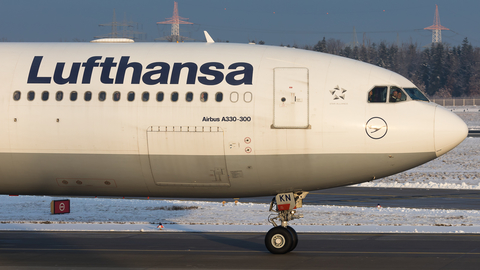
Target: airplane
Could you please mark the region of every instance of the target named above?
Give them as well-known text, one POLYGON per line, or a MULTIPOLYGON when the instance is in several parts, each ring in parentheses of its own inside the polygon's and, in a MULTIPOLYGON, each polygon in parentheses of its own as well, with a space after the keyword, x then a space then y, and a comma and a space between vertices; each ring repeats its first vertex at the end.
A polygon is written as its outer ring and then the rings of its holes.
POLYGON ((298 242, 297 232, 287 223, 303 216, 297 212, 308 192, 370 181, 405 171, 441 156, 461 143, 467 136, 467 126, 458 116, 429 100, 413 83, 400 75, 382 68, 358 61, 328 54, 292 48, 250 44, 215 43, 207 34, 207 43, 135 43, 126 41, 83 43, 0 43, 0 90, 0 194, 35 195, 182 197, 194 198, 274 196, 269 209, 275 213, 269 219, 274 227, 265 236, 265 246, 273 254, 284 254, 294 250, 298 242))

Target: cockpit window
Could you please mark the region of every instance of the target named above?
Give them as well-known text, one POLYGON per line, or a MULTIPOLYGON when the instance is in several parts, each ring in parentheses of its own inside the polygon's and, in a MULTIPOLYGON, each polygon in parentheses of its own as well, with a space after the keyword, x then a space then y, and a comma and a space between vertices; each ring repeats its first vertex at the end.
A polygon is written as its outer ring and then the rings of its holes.
POLYGON ((418 100, 425 101, 429 102, 428 98, 420 91, 416 88, 404 88, 404 89, 413 101, 414 100, 418 100))
POLYGON ((368 94, 368 102, 373 103, 380 103, 380 102, 384 103, 386 102, 387 92, 388 92, 388 88, 387 86, 384 86, 380 87, 376 87, 371 90, 368 94))
POLYGON ((389 101, 390 103, 397 102, 405 101, 407 97, 406 96, 404 92, 399 88, 394 86, 390 87, 390 96, 389 101))

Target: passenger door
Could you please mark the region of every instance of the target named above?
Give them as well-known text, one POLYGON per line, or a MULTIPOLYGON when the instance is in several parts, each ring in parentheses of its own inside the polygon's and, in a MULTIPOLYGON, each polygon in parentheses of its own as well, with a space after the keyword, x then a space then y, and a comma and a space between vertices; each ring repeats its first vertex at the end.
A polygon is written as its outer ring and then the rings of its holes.
POLYGON ((274 111, 273 128, 309 128, 309 76, 307 68, 274 68, 274 111))

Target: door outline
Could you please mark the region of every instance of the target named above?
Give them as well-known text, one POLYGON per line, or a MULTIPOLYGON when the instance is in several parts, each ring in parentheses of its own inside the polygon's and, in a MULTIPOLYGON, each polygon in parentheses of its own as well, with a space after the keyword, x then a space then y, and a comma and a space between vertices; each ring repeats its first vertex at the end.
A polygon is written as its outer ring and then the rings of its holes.
POLYGON ((230 181, 228 173, 225 153, 224 138, 224 131, 219 127, 183 127, 152 126, 147 129, 147 142, 150 170, 152 174, 154 183, 158 186, 180 186, 203 187, 230 187, 230 181), (180 164, 187 166, 192 165, 188 168, 182 168, 180 164))
POLYGON ((309 123, 309 72, 308 68, 302 67, 278 67, 273 69, 273 119, 271 127, 273 129, 310 129, 311 127, 309 123))

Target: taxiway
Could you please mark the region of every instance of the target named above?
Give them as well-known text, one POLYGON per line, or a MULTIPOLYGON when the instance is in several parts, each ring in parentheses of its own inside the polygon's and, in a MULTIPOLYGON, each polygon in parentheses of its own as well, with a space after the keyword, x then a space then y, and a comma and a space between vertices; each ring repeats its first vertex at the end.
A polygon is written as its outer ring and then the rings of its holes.
POLYGON ((406 234, 299 234, 299 243, 296 250, 286 255, 272 255, 264 247, 264 233, 104 233, 66 232, 0 232, 0 269, 37 269, 42 267, 52 269, 114 268, 131 269, 148 268, 177 269, 188 268, 211 269, 423 269, 477 269, 480 261, 480 235, 406 234))

